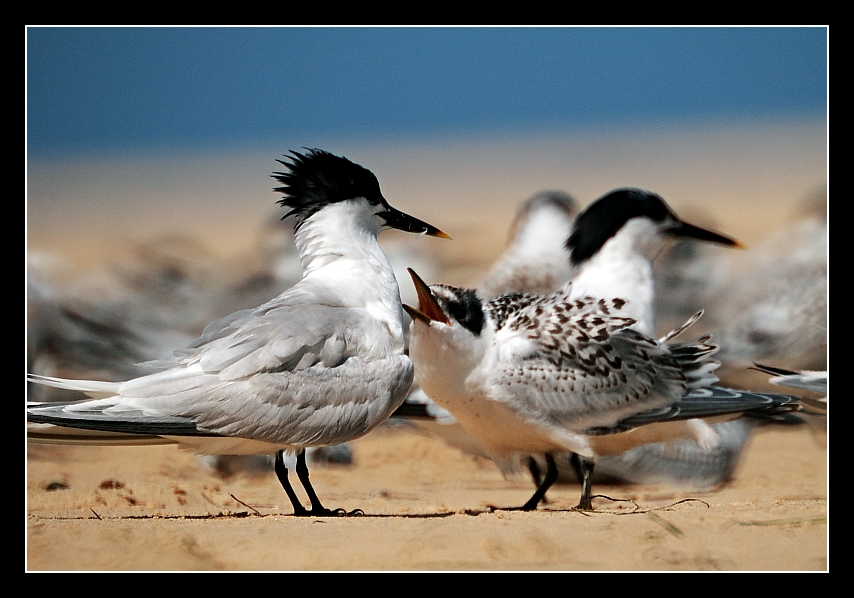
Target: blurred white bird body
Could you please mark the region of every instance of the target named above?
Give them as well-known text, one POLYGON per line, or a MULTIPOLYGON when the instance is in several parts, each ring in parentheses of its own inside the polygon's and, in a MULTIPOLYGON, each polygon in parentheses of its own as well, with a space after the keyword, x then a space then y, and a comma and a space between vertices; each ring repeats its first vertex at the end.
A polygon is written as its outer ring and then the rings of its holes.
POLYGON ((708 247, 695 243, 685 243, 655 261, 660 324, 672 325, 702 308, 706 313, 700 325, 704 332, 711 332, 721 348, 717 356, 722 365, 718 375, 725 380, 741 381, 753 362, 766 363, 791 370, 827 370, 828 237, 827 189, 805 198, 801 206, 787 223, 752 243, 748 252, 710 252, 708 247))
POLYGON ((771 235, 756 246, 749 259, 729 264, 730 276, 717 292, 716 298, 708 304, 716 337, 721 343, 720 361, 734 368, 744 368, 757 361, 794 370, 827 370, 828 305, 827 218, 822 215, 802 219, 771 235))
POLYGON ((524 292, 547 294, 561 289, 571 277, 571 270, 564 245, 572 229, 572 223, 578 212, 577 202, 568 194, 558 191, 542 191, 525 201, 517 212, 511 227, 510 240, 506 249, 489 270, 486 276, 477 286, 481 298, 488 300, 510 292, 524 292))

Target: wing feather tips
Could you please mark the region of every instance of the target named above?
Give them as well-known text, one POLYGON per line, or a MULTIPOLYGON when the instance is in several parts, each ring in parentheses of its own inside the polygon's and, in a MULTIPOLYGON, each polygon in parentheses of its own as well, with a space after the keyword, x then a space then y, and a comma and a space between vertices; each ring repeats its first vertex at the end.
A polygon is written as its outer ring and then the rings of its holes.
POLYGON ((93 398, 105 398, 117 394, 121 382, 109 382, 86 380, 74 380, 40 375, 28 373, 26 378, 27 382, 49 386, 65 390, 70 390, 82 392, 93 398))
POLYGON ((690 391, 683 399, 669 406, 643 412, 623 419, 613 426, 592 428, 586 433, 596 436, 612 434, 629 430, 643 425, 661 422, 708 418, 730 415, 738 416, 742 415, 763 419, 771 419, 784 418, 802 410, 801 400, 793 396, 751 392, 720 387, 708 387, 690 391))
POLYGON ((210 435, 200 429, 189 419, 171 416, 159 417, 145 416, 136 411, 125 411, 118 415, 108 414, 101 411, 86 411, 76 412, 65 408, 82 404, 79 402, 71 403, 27 405, 27 424, 49 424, 54 426, 109 433, 130 434, 141 436, 176 435, 210 435))
POLYGON ((27 439, 30 443, 69 446, 145 446, 175 444, 175 440, 145 434, 110 432, 67 427, 48 424, 28 423, 27 430, 27 439))

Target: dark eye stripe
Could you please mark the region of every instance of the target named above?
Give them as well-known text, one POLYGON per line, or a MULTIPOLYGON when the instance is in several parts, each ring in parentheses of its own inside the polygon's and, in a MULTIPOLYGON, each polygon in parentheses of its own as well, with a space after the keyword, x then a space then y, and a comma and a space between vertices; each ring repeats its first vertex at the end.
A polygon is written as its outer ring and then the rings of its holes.
POLYGON ((435 285, 434 288, 437 299, 444 312, 450 316, 461 325, 479 337, 485 323, 485 319, 482 302, 474 290, 456 288, 443 285, 435 285))

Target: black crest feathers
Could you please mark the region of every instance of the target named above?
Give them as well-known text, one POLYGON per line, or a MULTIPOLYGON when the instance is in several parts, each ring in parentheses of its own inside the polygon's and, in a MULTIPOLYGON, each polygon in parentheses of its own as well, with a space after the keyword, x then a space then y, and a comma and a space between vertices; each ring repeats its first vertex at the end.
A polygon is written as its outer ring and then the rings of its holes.
POLYGON ((290 156, 285 157, 290 161, 276 160, 287 168, 287 172, 275 172, 271 175, 283 186, 273 188, 277 192, 282 193, 284 197, 276 202, 291 209, 282 219, 295 215, 297 219, 295 229, 299 228, 306 219, 326 205, 359 197, 363 197, 372 204, 388 205, 381 193, 379 183, 375 175, 369 170, 343 157, 336 156, 324 150, 304 148, 306 153, 290 152, 290 156))

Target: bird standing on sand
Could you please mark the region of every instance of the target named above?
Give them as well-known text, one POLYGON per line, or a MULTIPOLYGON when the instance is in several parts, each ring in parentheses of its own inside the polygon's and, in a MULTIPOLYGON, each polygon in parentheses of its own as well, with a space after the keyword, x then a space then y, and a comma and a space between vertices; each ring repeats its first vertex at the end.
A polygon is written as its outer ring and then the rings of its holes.
POLYGON ((673 340, 696 320, 696 316, 659 341, 632 329, 636 321, 622 315, 624 300, 593 298, 571 299, 569 288, 550 295, 509 294, 484 303, 474 291, 443 285, 429 286, 411 271, 419 298, 418 308, 404 306, 411 317, 410 350, 419 384, 438 405, 450 411, 464 429, 475 436, 505 476, 515 472, 526 455, 543 457, 548 467, 544 479, 522 510, 534 510, 557 477, 555 454, 575 453, 587 467, 583 467, 581 509, 591 509, 590 473, 596 456, 620 454, 643 444, 690 437, 704 447, 717 443, 715 433, 702 419, 730 419, 747 412, 769 414, 799 410, 798 400, 787 396, 752 393, 713 386, 717 364, 711 357, 717 348, 705 337, 693 342, 677 343, 673 340))
POLYGON ((304 453, 307 447, 336 445, 365 435, 387 419, 408 393, 413 377, 413 364, 405 353, 405 329, 399 290, 391 267, 377 242, 378 232, 390 228, 448 239, 447 233, 389 206, 372 171, 322 150, 311 149, 279 161, 287 170, 273 175, 283 196, 279 203, 296 218, 295 237, 304 273, 299 283, 258 308, 240 311, 210 324, 196 341, 153 374, 118 383, 29 377, 31 381, 84 392, 94 399, 75 403, 27 404, 30 441, 112 444, 176 443, 202 454, 275 454, 275 471, 293 506, 295 515, 337 515, 344 511, 324 508, 310 484, 304 453), (303 507, 291 486, 284 463, 284 451, 297 453, 296 472, 310 499, 311 509, 303 507))
MULTIPOLYGON (((679 218, 658 194, 639 189, 621 188, 606 194, 579 213, 574 200, 563 192, 541 192, 525 202, 514 220, 513 231, 508 247, 477 288, 477 296, 484 302, 505 294, 520 293, 549 295, 563 288, 570 279, 574 282, 566 291, 571 299, 592 296, 609 300, 616 296, 625 301, 619 314, 634 319, 633 328, 651 336, 655 328, 655 293, 652 262, 668 241, 689 238, 727 246, 741 247, 739 243, 721 234, 692 225, 679 218)), ((707 486, 720 482, 730 474, 749 435, 751 422, 729 421, 714 425, 705 435, 722 441, 712 449, 704 449, 688 438, 676 440, 666 448, 660 444, 644 445, 626 453, 604 456, 597 460, 600 470, 610 477, 637 482, 646 480, 658 482, 662 480, 695 486, 707 486)), ((432 402, 419 387, 397 413, 452 444, 482 454, 478 441, 455 424, 454 416, 432 402)), ((575 454, 568 460, 562 455, 556 458, 559 471, 566 472, 566 466, 571 464, 580 482, 591 474, 592 464, 575 454)), ((542 481, 543 462, 529 456, 525 460, 538 487, 542 481)), ((700 421, 694 423, 699 429, 706 425, 700 421)))

